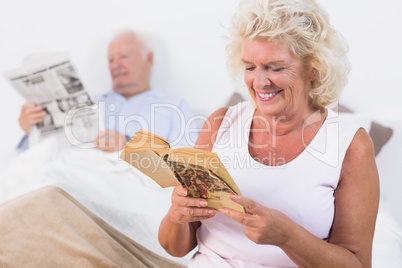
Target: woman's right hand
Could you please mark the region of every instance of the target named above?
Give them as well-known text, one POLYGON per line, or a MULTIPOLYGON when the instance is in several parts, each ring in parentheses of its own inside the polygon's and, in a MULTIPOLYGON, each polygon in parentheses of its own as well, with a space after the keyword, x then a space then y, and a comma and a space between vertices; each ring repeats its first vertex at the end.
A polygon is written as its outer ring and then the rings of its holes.
POLYGON ((183 257, 196 247, 197 243, 196 234, 196 230, 200 227, 201 223, 200 220, 211 218, 216 214, 216 210, 211 208, 207 208, 207 203, 206 199, 189 197, 187 189, 186 189, 181 186, 176 186, 173 191, 171 201, 172 199, 172 204, 167 214, 162 221, 159 230, 158 238, 160 244, 170 255, 178 257, 183 257))
POLYGON ((211 208, 207 208, 207 203, 206 199, 189 197, 187 189, 181 186, 176 186, 173 191, 171 202, 172 200, 172 205, 168 213, 168 217, 173 223, 182 224, 193 222, 197 222, 201 220, 207 219, 212 217, 216 215, 216 210, 211 208))

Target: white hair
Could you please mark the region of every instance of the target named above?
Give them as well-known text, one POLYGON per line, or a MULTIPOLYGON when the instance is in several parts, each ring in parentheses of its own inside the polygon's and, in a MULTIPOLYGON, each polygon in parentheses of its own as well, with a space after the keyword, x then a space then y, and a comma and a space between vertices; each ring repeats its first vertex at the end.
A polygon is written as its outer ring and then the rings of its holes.
POLYGON ((154 52, 153 40, 152 36, 148 33, 141 31, 134 30, 130 28, 121 28, 113 30, 112 34, 112 38, 109 39, 112 41, 118 37, 123 36, 121 35, 131 34, 137 37, 141 43, 142 45, 142 53, 144 57, 145 58, 149 52, 154 52))
POLYGON ((315 0, 242 0, 236 12, 232 18, 231 33, 231 39, 227 47, 228 62, 234 74, 243 69, 243 64, 241 60, 242 50, 241 43, 246 39, 278 40, 289 44, 295 55, 299 57, 304 65, 313 67, 318 73, 318 77, 311 83, 310 100, 314 107, 323 107, 337 101, 347 81, 347 77, 350 67, 347 58, 348 47, 340 33, 333 28, 326 12, 315 0))

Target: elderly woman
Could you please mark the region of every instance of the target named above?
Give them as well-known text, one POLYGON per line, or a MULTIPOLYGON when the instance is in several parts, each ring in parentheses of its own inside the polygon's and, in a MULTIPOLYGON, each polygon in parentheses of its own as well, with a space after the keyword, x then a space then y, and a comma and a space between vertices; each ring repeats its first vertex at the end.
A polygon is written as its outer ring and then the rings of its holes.
POLYGON ((177 187, 173 191, 171 208, 161 223, 159 237, 160 244, 173 256, 184 256, 198 245, 198 250, 190 262, 191 267, 370 267, 373 238, 379 199, 379 183, 372 142, 363 128, 342 120, 326 107, 336 102, 345 83, 348 66, 346 59, 346 49, 339 34, 330 26, 326 12, 313 0, 243 0, 232 20, 232 39, 228 47, 229 59, 235 70, 241 69, 252 101, 217 110, 209 118, 196 144, 197 148, 216 152, 221 159, 225 158, 226 167, 243 194, 233 195, 231 199, 247 208, 247 214, 224 208, 218 212, 208 207, 206 200, 189 197, 185 188, 177 187))

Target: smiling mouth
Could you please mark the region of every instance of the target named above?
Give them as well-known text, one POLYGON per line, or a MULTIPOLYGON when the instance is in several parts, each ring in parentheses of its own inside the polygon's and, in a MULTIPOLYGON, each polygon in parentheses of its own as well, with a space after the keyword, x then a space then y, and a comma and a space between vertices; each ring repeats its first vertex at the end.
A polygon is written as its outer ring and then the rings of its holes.
POLYGON ((257 92, 257 94, 262 101, 266 101, 271 99, 281 92, 283 90, 279 90, 271 93, 265 93, 257 92))

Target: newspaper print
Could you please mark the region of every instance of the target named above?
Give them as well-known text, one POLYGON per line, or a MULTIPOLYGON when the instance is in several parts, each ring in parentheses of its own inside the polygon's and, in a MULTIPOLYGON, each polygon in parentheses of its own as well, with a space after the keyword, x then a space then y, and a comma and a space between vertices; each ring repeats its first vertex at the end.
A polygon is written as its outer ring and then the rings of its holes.
POLYGON ((41 136, 46 136, 52 133, 61 131, 66 127, 72 128, 77 140, 87 141, 96 139, 98 132, 98 114, 97 110, 93 108, 94 103, 89 95, 86 91, 67 53, 56 53, 49 57, 33 60, 17 69, 6 72, 4 75, 19 94, 28 102, 32 102, 43 107, 46 114, 44 121, 35 125, 39 131, 41 136), (70 114, 73 109, 78 111, 73 117, 69 115, 70 123, 66 125, 66 116, 70 114))

